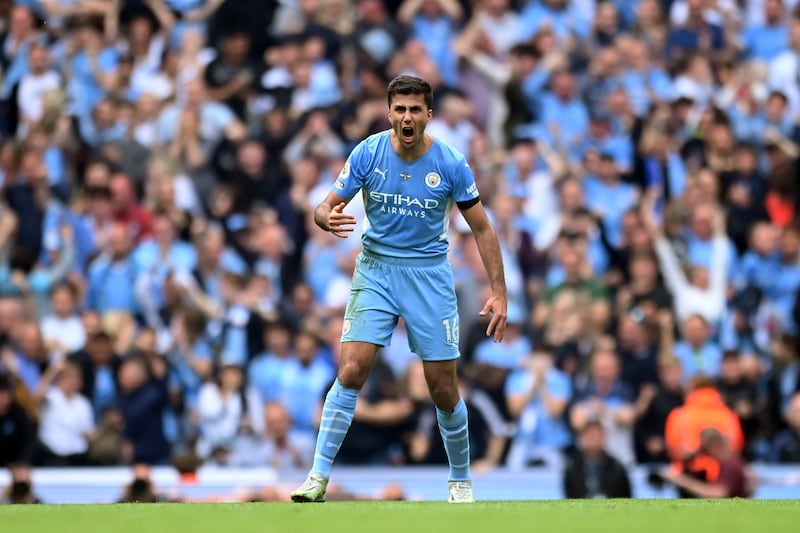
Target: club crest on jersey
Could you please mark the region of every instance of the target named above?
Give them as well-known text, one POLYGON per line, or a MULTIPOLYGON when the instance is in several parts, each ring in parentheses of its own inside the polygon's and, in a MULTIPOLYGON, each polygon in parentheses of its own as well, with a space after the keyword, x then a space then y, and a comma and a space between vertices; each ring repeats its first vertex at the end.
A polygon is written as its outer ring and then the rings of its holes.
POLYGON ((411 177, 411 175, 407 173, 401 173, 400 175, 401 179, 405 182, 409 180, 411 177))
POLYGON ((346 161, 339 175, 340 180, 345 180, 349 177, 350 173, 350 165, 349 161, 346 161))
POLYGON ((430 188, 434 188, 438 187, 441 183, 441 178, 439 174, 435 172, 431 172, 426 175, 425 180, 425 184, 430 188))

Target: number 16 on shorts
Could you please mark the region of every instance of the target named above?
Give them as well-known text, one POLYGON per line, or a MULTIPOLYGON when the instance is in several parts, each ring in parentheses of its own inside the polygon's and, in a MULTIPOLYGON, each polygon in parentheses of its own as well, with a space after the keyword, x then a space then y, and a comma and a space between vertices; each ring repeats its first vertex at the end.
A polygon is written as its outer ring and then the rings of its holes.
POLYGON ((459 320, 457 315, 451 319, 443 319, 442 322, 444 328, 446 341, 447 344, 458 345, 459 341, 459 320))

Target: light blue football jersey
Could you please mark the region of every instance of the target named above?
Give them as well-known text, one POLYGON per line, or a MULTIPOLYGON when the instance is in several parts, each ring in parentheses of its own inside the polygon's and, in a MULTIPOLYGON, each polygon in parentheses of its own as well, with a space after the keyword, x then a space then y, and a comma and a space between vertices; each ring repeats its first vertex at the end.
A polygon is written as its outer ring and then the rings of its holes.
POLYGON ((362 243, 365 251, 393 257, 422 257, 448 253, 448 226, 451 209, 455 203, 474 199, 479 196, 473 173, 463 155, 437 138, 427 153, 413 162, 404 162, 392 148, 390 137, 391 129, 368 137, 356 146, 333 185, 332 192, 348 200, 361 191, 366 213, 362 243))

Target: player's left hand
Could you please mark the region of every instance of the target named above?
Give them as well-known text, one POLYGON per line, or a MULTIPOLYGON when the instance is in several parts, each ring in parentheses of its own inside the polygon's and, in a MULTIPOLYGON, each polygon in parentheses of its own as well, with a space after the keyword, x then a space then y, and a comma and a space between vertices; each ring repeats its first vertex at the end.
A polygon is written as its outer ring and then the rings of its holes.
POLYGON ((479 314, 481 316, 485 316, 491 312, 492 317, 486 331, 487 336, 494 336, 494 342, 502 342, 506 326, 507 318, 507 298, 505 294, 493 294, 486 302, 479 314))

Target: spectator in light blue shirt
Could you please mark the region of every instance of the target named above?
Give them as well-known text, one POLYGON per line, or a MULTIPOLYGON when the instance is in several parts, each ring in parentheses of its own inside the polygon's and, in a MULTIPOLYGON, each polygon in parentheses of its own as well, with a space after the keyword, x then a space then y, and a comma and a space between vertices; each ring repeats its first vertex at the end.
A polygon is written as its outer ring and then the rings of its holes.
POLYGON ((705 21, 705 3, 701 0, 687 0, 688 13, 685 23, 681 26, 671 30, 667 36, 666 49, 666 56, 669 61, 674 61, 696 52, 708 53, 721 50, 725 47, 724 30, 719 26, 705 21), (710 46, 706 48, 704 44, 708 39, 710 46))
POLYGON ((673 350, 674 354, 681 363, 684 378, 687 380, 697 375, 704 375, 710 377, 718 377, 722 358, 722 351, 718 344, 712 340, 709 326, 705 319, 699 315, 693 315, 687 319, 682 328, 683 339, 675 344, 673 350))
POLYGON ((626 173, 631 169, 633 160, 633 146, 631 140, 626 136, 612 133, 611 117, 601 112, 592 113, 587 133, 582 142, 573 148, 571 155, 574 164, 580 163, 587 151, 594 151, 600 154, 609 155, 620 173, 626 173))
POLYGON ((281 322, 268 323, 264 331, 264 336, 266 348, 265 352, 255 357, 250 364, 248 374, 248 382, 258 391, 265 403, 280 402, 281 398, 277 394, 284 371, 295 360, 292 344, 292 335, 288 325, 281 322))
POLYGON ((559 466, 561 459, 559 452, 571 444, 572 439, 564 414, 572 395, 572 387, 569 377, 553 365, 552 354, 543 352, 533 354, 525 363, 525 368, 518 369, 509 376, 505 385, 505 393, 508 410, 513 417, 519 420, 517 431, 512 443, 507 461, 509 467, 516 469, 543 462, 549 467, 554 468, 559 466))
POLYGON ((220 286, 222 278, 225 272, 230 272, 245 277, 248 273, 247 265, 238 253, 226 246, 224 231, 219 226, 213 225, 206 231, 195 237, 198 254, 198 260, 196 268, 192 270, 193 277, 204 293, 216 303, 220 304, 222 299, 220 286))
POLYGON ((317 418, 325 392, 335 377, 335 369, 321 357, 321 348, 319 340, 312 334, 308 332, 301 332, 295 338, 295 357, 291 358, 283 367, 276 394, 279 398, 280 403, 287 409, 292 419, 294 429, 312 434, 316 432, 317 418))
POLYGON ((185 105, 176 104, 165 109, 159 116, 157 123, 157 142, 162 145, 168 145, 179 135, 182 123, 186 114, 194 114, 197 122, 197 129, 196 134, 207 154, 211 153, 224 138, 233 141, 242 139, 247 133, 246 128, 235 116, 231 109, 224 104, 208 99, 206 87, 202 79, 196 78, 187 83, 185 88, 186 94, 185 105))
POLYGON ((639 198, 638 190, 634 186, 621 181, 618 168, 612 155, 603 152, 598 165, 598 177, 588 176, 584 182, 584 190, 588 209, 593 212, 599 214, 611 244, 618 247, 622 244, 622 220, 626 212, 635 207, 639 198))
POLYGON ((79 50, 68 63, 69 79, 67 90, 70 100, 72 114, 79 117, 88 115, 107 94, 111 83, 111 78, 116 71, 118 59, 118 52, 112 47, 105 47, 103 32, 92 22, 87 22, 74 31, 79 50))
POLYGON ((572 150, 583 142, 589 122, 589 115, 586 106, 577 96, 576 81, 573 75, 566 71, 561 71, 552 75, 551 82, 551 91, 541 97, 541 107, 540 124, 544 139, 552 146, 558 149, 572 150))
POLYGON ((170 45, 174 48, 178 48, 183 41, 183 37, 188 30, 199 31, 202 35, 206 33, 208 24, 207 20, 224 2, 220 0, 164 0, 163 2, 176 17, 175 23, 171 30, 170 37, 170 45))
POLYGON ((78 115, 78 127, 82 140, 91 147, 97 149, 108 143, 120 141, 126 138, 128 133, 128 126, 119 120, 118 115, 119 109, 110 99, 101 99, 92 110, 78 115))
POLYGON ((733 287, 738 290, 743 290, 749 287, 755 287, 764 292, 773 282, 773 278, 780 265, 780 254, 778 250, 778 233, 775 227, 765 222, 757 222, 750 230, 750 234, 748 242, 749 246, 739 262, 732 281, 733 287))
POLYGON ((35 321, 21 324, 17 333, 18 337, 18 347, 15 355, 16 365, 16 372, 19 379, 31 395, 35 395, 38 391, 40 381, 48 365, 48 355, 44 345, 40 327, 35 321))
POLYGON ((39 38, 35 25, 36 21, 33 12, 27 6, 16 5, 11 11, 8 21, 8 31, 0 42, 0 66, 3 70, 3 77, 0 83, 0 99, 6 100, 10 97, 15 86, 29 70, 28 61, 28 55, 31 43, 39 38))
POLYGON ((520 21, 521 32, 519 37, 521 41, 530 40, 543 26, 550 26, 561 44, 566 45, 570 37, 578 37, 584 39, 589 35, 591 28, 591 14, 582 9, 579 2, 569 2, 565 0, 543 0, 529 3, 521 12, 520 21))
POLYGON ((746 113, 738 107, 734 107, 729 111, 735 136, 741 141, 748 142, 761 146, 766 145, 766 134, 771 131, 776 132, 785 137, 792 137, 795 127, 795 121, 791 116, 788 109, 788 99, 784 93, 777 91, 772 91, 769 95, 764 106, 763 110, 756 110, 750 113, 746 113))
POLYGON ((182 310, 175 319, 175 343, 169 355, 170 361, 170 370, 172 379, 180 388, 187 409, 196 409, 200 386, 212 376, 214 365, 214 354, 212 345, 206 333, 206 319, 202 312, 193 308, 187 308, 182 310))
POLYGON ((220 281, 220 287, 221 305, 214 304, 208 297, 197 285, 189 280, 184 280, 188 286, 188 294, 195 303, 204 309, 206 313, 212 321, 206 329, 213 344, 216 355, 215 362, 219 365, 232 365, 244 367, 249 362, 251 357, 248 339, 248 329, 252 317, 250 309, 243 302, 244 293, 247 287, 247 280, 243 276, 230 272, 224 272, 220 281))
MULTIPOLYGON (((713 223, 715 206, 708 204, 699 204, 692 210, 689 230, 685 234, 685 239, 688 249, 688 260, 691 264, 709 269, 712 267, 714 234, 713 223)), ((731 240, 725 237, 728 254, 727 272, 730 277, 737 269, 737 251, 731 240)))
POLYGON ((640 40, 631 39, 624 41, 626 45, 623 58, 628 65, 622 74, 622 84, 629 97, 634 113, 638 116, 644 116, 648 111, 655 100, 667 102, 672 100, 674 93, 672 81, 669 76, 658 64, 653 62, 646 44, 640 40))
POLYGON ((96 251, 94 239, 89 227, 83 220, 60 201, 52 196, 52 192, 49 183, 41 183, 36 186, 41 189, 37 192, 38 200, 44 203, 42 226, 42 253, 39 259, 43 265, 50 266, 53 262, 50 256, 50 252, 62 250, 64 244, 60 234, 62 225, 67 224, 72 228, 72 236, 75 247, 71 269, 77 272, 83 272, 88 260, 96 251))
POLYGON ((506 335, 503 343, 497 343, 490 339, 484 339, 476 347, 474 356, 476 362, 499 368, 510 370, 519 368, 522 362, 531 352, 532 344, 529 338, 522 333, 522 327, 525 321, 525 309, 519 306, 511 305, 508 312, 506 335))
POLYGON ((741 35, 741 44, 746 57, 768 62, 774 59, 789 47, 789 37, 788 22, 785 17, 785 7, 782 0, 764 0, 764 25, 750 26, 745 27, 741 35))
MULTIPOLYGON (((568 179, 561 183, 560 197, 563 213, 557 235, 560 243, 578 245, 581 249, 585 249, 585 260, 591 266, 591 270, 594 276, 601 277, 607 272, 609 265, 609 255, 602 241, 602 237, 593 217, 586 207, 587 203, 581 183, 576 179, 568 179)), ((567 270, 561 262, 557 261, 550 265, 546 274, 546 287, 553 288, 565 282, 569 276, 567 270)), ((552 249, 557 251, 557 246, 552 249)))
POLYGON ((88 291, 86 304, 88 308, 101 314, 117 311, 121 311, 135 315, 139 310, 136 300, 134 287, 138 276, 138 270, 137 265, 132 256, 133 238, 130 228, 118 223, 112 227, 109 235, 108 248, 90 264, 88 272, 88 291))
POLYGON ((622 59, 617 49, 611 46, 598 49, 591 59, 587 74, 581 81, 584 98, 589 109, 596 112, 601 110, 612 93, 623 88, 622 67, 622 59))
POLYGON ((455 86, 457 82, 457 59, 451 45, 452 41, 456 34, 457 26, 463 15, 460 3, 454 0, 407 0, 400 6, 397 16, 400 22, 410 25, 413 39, 420 41, 425 46, 428 55, 438 68, 443 82, 448 86, 455 86))
POLYGON ((190 244, 178 239, 175 224, 166 213, 160 213, 155 218, 153 225, 153 237, 139 244, 132 255, 137 271, 136 289, 137 293, 137 300, 152 327, 158 329, 161 320, 157 318, 158 312, 164 305, 164 286, 167 276, 172 273, 187 274, 196 266, 197 259, 195 250, 190 244))
POLYGON ((798 326, 795 322, 793 311, 797 292, 800 287, 800 229, 794 223, 785 228, 780 240, 780 257, 777 267, 771 272, 772 276, 763 296, 769 303, 772 310, 777 316, 780 328, 783 333, 794 334, 798 331, 798 326))

